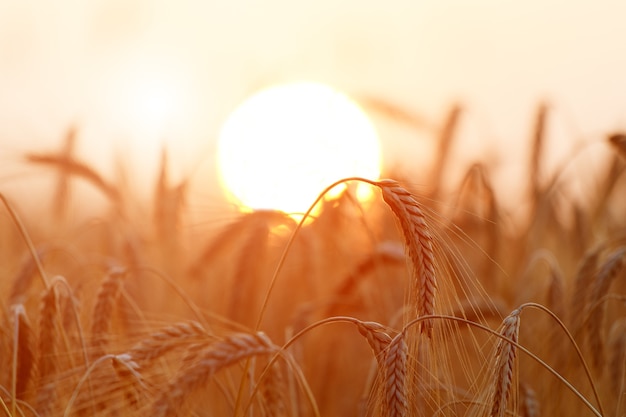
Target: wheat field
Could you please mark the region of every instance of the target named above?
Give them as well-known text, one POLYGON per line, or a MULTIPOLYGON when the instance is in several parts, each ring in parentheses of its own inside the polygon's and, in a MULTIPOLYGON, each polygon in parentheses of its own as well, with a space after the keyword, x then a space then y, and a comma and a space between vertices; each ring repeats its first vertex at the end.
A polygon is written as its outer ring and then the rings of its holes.
POLYGON ((123 184, 110 184, 88 165, 61 155, 28 154, 27 163, 62 171, 62 185, 79 178, 107 198, 108 214, 76 225, 67 219, 67 189, 59 187, 44 219, 21 216, 12 200, 3 194, 0 219, 1 328, 0 339, 0 414, 10 416, 455 416, 624 416, 626 407, 626 135, 610 133, 598 143, 612 152, 603 173, 578 172, 598 178, 583 204, 575 199, 558 171, 546 180, 537 176, 544 155, 546 109, 539 109, 529 162, 527 219, 513 227, 484 161, 475 161, 451 193, 445 193, 438 179, 455 163, 449 157, 458 109, 452 110, 449 124, 441 129, 438 152, 428 186, 414 187, 415 181, 388 172, 386 180, 338 179, 338 183, 367 182, 378 194, 371 206, 364 207, 346 190, 337 200, 320 200, 321 209, 313 222, 303 225, 281 212, 263 211, 241 214, 207 237, 184 225, 186 184, 169 184, 164 163, 154 191, 151 217, 137 213, 123 184))

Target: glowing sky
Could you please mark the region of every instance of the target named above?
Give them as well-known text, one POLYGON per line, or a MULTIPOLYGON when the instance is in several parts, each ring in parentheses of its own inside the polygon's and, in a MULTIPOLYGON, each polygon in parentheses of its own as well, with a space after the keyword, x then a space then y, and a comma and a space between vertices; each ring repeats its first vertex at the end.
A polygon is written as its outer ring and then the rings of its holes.
MULTIPOLYGON (((499 1, 475 0, 337 1, 239 0, 230 1, 62 0, 54 2, 0 0, 0 154, 3 164, 27 148, 55 149, 70 124, 80 125, 80 153, 105 172, 114 153, 111 144, 124 150, 134 162, 139 156, 149 166, 156 164, 159 147, 130 142, 136 136, 155 143, 167 139, 175 170, 184 175, 211 157, 219 127, 232 109, 248 95, 269 84, 302 79, 328 83, 355 96, 380 97, 420 114, 428 121, 439 124, 451 102, 462 101, 469 111, 462 127, 461 140, 466 143, 465 159, 522 151, 528 140, 537 101, 547 98, 555 107, 552 154, 558 154, 566 141, 596 140, 609 131, 626 128, 626 45, 622 37, 626 3, 618 1, 499 1), (155 92, 176 105, 167 115, 136 122, 132 92, 152 83, 163 84, 155 92)), ((410 164, 397 155, 418 146, 401 135, 391 137, 382 132, 386 155, 395 163, 410 164)))

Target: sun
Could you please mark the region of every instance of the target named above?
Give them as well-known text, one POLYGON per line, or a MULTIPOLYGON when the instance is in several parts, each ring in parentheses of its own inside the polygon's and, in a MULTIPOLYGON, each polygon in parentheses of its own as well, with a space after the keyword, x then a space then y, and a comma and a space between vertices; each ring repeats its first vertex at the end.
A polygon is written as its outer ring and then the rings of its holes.
MULTIPOLYGON (((356 103, 345 95, 324 84, 307 82, 274 86, 261 91, 244 101, 227 119, 220 132, 217 152, 220 180, 230 199, 244 211, 263 209, 279 210, 291 214, 304 213, 323 189, 339 179, 355 176, 376 180, 379 176, 381 156, 379 140, 375 129, 369 119, 356 103)), ((363 201, 371 198, 372 189, 364 184, 357 184, 356 197, 363 201)))

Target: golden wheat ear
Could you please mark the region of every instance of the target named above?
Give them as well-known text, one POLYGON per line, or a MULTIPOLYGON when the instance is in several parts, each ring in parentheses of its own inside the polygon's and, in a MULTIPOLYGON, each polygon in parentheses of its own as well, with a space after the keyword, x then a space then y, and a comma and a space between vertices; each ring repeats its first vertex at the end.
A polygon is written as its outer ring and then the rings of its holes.
POLYGON ((123 283, 123 279, 127 273, 126 269, 118 268, 112 268, 103 280, 98 292, 96 301, 93 309, 91 327, 91 334, 93 338, 93 348, 92 357, 96 358, 105 354, 109 343, 109 333, 117 298, 123 283))
POLYGON ((605 321, 606 310, 605 297, 609 292, 612 281, 621 273, 626 269, 626 246, 621 246, 609 255, 599 270, 596 278, 591 288, 588 311, 588 317, 586 323, 586 332, 588 345, 591 349, 592 357, 592 362, 597 371, 602 372, 605 362, 605 347, 603 330, 605 321))
POLYGON ((609 136, 609 142, 619 154, 622 158, 626 159, 626 134, 622 133, 616 133, 609 136))
POLYGON ((29 386, 31 382, 35 361, 33 343, 34 333, 27 316, 25 308, 23 304, 18 304, 11 307, 13 314, 13 332, 14 336, 13 340, 12 365, 12 381, 11 396, 13 397, 11 403, 13 408, 11 415, 15 415, 15 405, 18 400, 24 400, 29 386))
POLYGON ((402 417, 407 415, 408 407, 407 376, 407 354, 408 348, 405 339, 404 333, 399 333, 388 345, 385 357, 384 369, 385 413, 386 417, 402 417))
POLYGON ((514 371, 514 366, 517 352, 517 348, 511 341, 517 343, 519 334, 520 318, 520 310, 516 309, 503 321, 503 325, 501 330, 501 334, 505 339, 500 339, 497 344, 494 387, 490 417, 504 417, 507 413, 507 405, 513 383, 514 371))
MULTIPOLYGON (((412 293, 417 293, 416 305, 418 317, 434 314, 435 298, 437 287, 435 271, 435 259, 433 247, 433 238, 428 226, 422 209, 420 205, 411 193, 394 180, 384 179, 375 184, 381 188, 383 199, 394 213, 400 224, 405 240, 406 248, 413 267, 413 281, 417 289, 412 289, 412 293)), ((431 337, 433 326, 433 320, 424 320, 420 325, 421 331, 431 337)))
POLYGON ((225 339, 211 344, 205 349, 193 355, 195 359, 192 364, 181 369, 170 383, 162 389, 152 407, 151 416, 164 417, 174 415, 184 405, 185 399, 191 392, 203 385, 214 375, 221 370, 242 360, 261 355, 274 353, 279 350, 264 333, 258 332, 253 334, 242 333, 233 335, 225 339))
POLYGON ((49 413, 54 405, 56 394, 56 388, 54 383, 54 378, 57 368, 56 353, 57 355, 57 323, 59 319, 59 313, 58 298, 55 286, 51 285, 48 289, 45 290, 41 298, 40 305, 36 366, 37 370, 37 384, 38 390, 36 407, 39 413, 49 413))
POLYGON ((360 334, 365 337, 380 365, 384 359, 385 352, 392 340, 392 339, 387 333, 387 329, 379 323, 370 321, 356 321, 355 323, 360 334))

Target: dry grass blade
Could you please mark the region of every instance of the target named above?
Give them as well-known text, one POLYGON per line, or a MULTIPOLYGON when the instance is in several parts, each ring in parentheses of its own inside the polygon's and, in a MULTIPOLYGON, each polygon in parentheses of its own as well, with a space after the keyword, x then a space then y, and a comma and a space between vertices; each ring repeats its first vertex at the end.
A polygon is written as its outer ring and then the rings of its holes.
MULTIPOLYGON (((513 381, 514 369, 517 348, 507 340, 500 339, 497 344, 495 374, 494 377, 494 390, 490 415, 492 417, 504 417, 507 412, 507 405, 510 394, 513 381)), ((520 320, 519 316, 520 310, 514 310, 504 321, 501 333, 504 337, 516 343, 518 340, 520 320)))
POLYGON ((407 346, 404 333, 399 333, 390 343, 387 350, 385 358, 384 379, 384 385, 385 415, 388 417, 401 417, 407 415, 408 407, 407 376, 407 346))
POLYGON ((185 397, 209 380, 216 372, 241 360, 255 356, 276 352, 279 348, 273 344, 269 338, 261 331, 254 334, 236 334, 213 344, 196 356, 196 360, 189 366, 182 369, 174 379, 163 389, 153 405, 150 416, 163 417, 174 415, 184 404, 185 397))
MULTIPOLYGON (((387 203, 398 219, 405 238, 407 250, 413 266, 414 281, 417 286, 417 316, 434 315, 435 296, 437 287, 435 272, 435 260, 433 246, 433 239, 422 210, 420 206, 411 193, 401 186, 395 180, 381 180, 376 184, 381 188, 384 201, 387 203)), ((425 333, 430 337, 432 333, 433 324, 432 320, 426 320, 420 325, 421 331, 425 333)))
POLYGON ((604 341, 602 333, 606 306, 603 302, 603 298, 609 291, 611 283, 616 276, 623 270, 626 263, 626 247, 621 247, 609 255, 599 271, 596 279, 591 289, 589 304, 589 315, 586 324, 587 336, 587 340, 591 349, 592 357, 592 362, 595 368, 601 371, 605 363, 604 350, 604 341))

